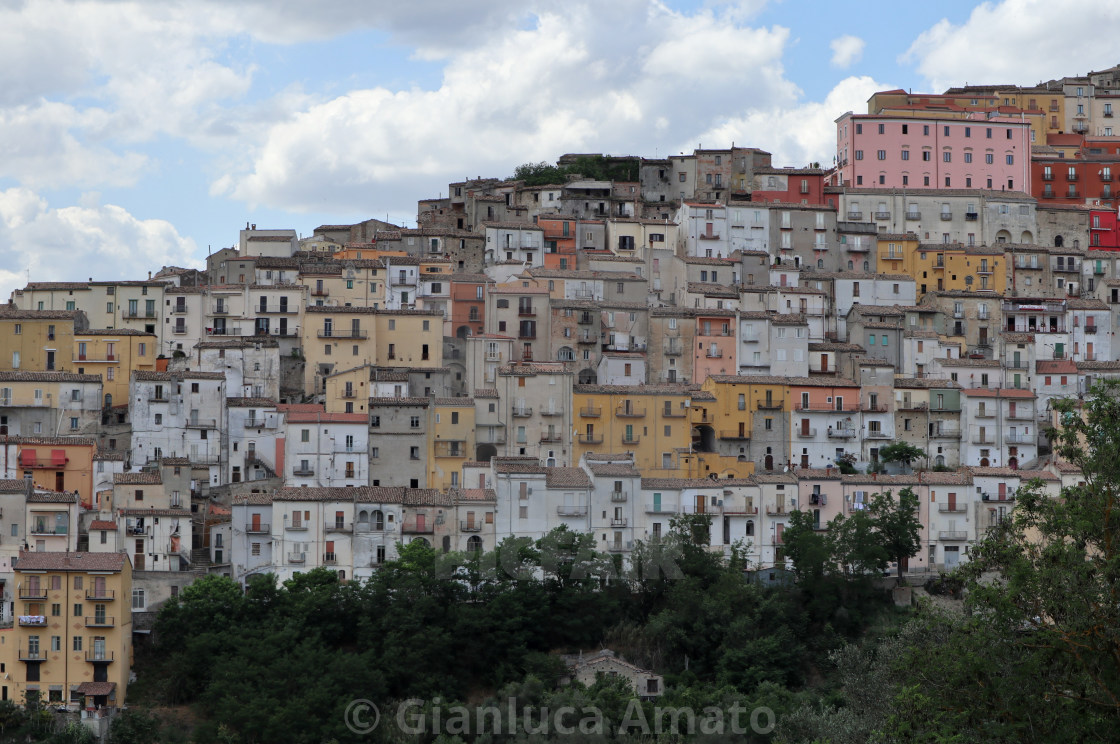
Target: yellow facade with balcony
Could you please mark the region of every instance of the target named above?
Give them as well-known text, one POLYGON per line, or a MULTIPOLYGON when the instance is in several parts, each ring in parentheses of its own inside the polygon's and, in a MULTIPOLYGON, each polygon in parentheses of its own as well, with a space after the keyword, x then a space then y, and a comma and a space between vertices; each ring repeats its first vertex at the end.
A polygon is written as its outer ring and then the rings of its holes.
POLYGON ((80 313, 71 311, 33 310, 21 310, 3 307, 0 311, 0 368, 25 371, 75 371, 70 355, 74 340, 75 326, 83 327, 84 321, 80 313))
POLYGON ((154 334, 119 328, 80 331, 74 334, 71 369, 81 374, 100 375, 102 379, 102 391, 106 405, 127 403, 131 376, 133 371, 155 371, 155 358, 159 355, 158 339, 154 334))
POLYGON ((474 458, 475 444, 475 406, 473 398, 436 398, 432 410, 428 438, 428 487, 442 490, 465 487, 461 482, 463 465, 474 458))
POLYGON ((125 703, 132 652, 132 567, 123 553, 23 552, 14 568, 14 625, 0 651, 7 673, 1 682, 3 697, 21 703, 35 696, 47 703, 72 704, 83 708, 118 707, 125 703))

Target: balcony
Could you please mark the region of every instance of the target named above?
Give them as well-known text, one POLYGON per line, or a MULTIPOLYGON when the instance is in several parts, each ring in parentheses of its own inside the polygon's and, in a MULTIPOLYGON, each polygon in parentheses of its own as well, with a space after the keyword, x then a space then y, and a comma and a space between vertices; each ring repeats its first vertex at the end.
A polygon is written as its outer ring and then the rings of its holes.
POLYGON ((607 547, 607 551, 613 553, 619 553, 626 552, 632 549, 633 541, 620 541, 616 542, 608 543, 607 547))
POLYGON ((337 553, 332 553, 328 552, 323 554, 323 565, 337 565, 338 562, 337 553))
POLYGON ((276 420, 274 419, 270 421, 266 419, 251 417, 244 420, 244 428, 276 428, 276 420))
POLYGON ((217 428, 217 421, 214 419, 194 419, 192 420, 188 420, 185 424, 187 428, 202 429, 213 429, 217 428))
POLYGON ((1088 325, 1084 327, 1084 333, 1090 335, 1095 335, 1097 331, 1096 325, 1088 325))
POLYGON ((589 445, 595 445, 603 443, 603 435, 590 434, 581 434, 577 435, 577 440, 580 444, 589 445))
POLYGON ((794 406, 794 410, 800 412, 835 413, 849 413, 858 412, 861 408, 856 404, 847 405, 799 403, 794 406))
POLYGON ((594 318, 591 314, 587 313, 582 313, 579 317, 577 321, 579 325, 588 325, 593 324, 594 318))
POLYGON ((85 661, 92 663, 111 663, 115 661, 115 654, 112 650, 96 649, 97 648, 85 651, 85 661))
POLYGON ((722 440, 749 440, 751 437, 750 433, 744 430, 743 431, 735 430, 721 430, 718 437, 722 440))
POLYGON ((889 260, 887 261, 903 260, 904 257, 902 253, 896 252, 888 252, 880 253, 880 260, 889 260))
POLYGON ((890 211, 876 211, 874 214, 876 220, 890 220, 890 211))
POLYGON ((309 528, 307 522, 298 521, 300 522, 293 522, 287 526, 286 524, 286 529, 290 531, 307 531, 309 528))
POLYGON ((937 427, 932 435, 933 438, 956 439, 960 439, 960 431, 959 427, 953 426, 948 426, 943 422, 941 426, 937 427))
POLYGON ((706 352, 706 358, 722 358, 724 354, 722 349, 716 348, 709 348, 706 352))
POLYGON ((947 503, 938 503, 938 513, 965 513, 967 509, 966 505, 959 503, 955 503, 951 504, 947 503))
POLYGON ((699 240, 720 240, 720 233, 704 233, 697 236, 699 240))
POLYGON ((620 418, 644 418, 646 414, 645 408, 632 405, 621 405, 616 408, 616 416, 620 418))
POLYGON ((1102 182, 1111 182, 1113 179, 1111 173, 1102 173, 1099 177, 1102 182))
POLYGON ((310 295, 316 297, 328 297, 330 293, 326 287, 318 287, 311 290, 310 295))
POLYGON ((853 428, 828 428, 828 438, 848 440, 856 438, 856 430, 853 428))
POLYGON ((430 534, 434 533, 434 525, 426 520, 421 521, 413 520, 407 520, 402 523, 402 533, 407 534, 430 534))
POLYGON ((870 252, 870 243, 858 242, 850 242, 844 244, 846 250, 850 252, 861 252, 865 253, 870 252))
POLYGON ((45 627, 47 624, 47 620, 46 616, 40 615, 20 615, 18 618, 18 625, 25 627, 45 627))
POLYGON ((1076 172, 1068 172, 1066 176, 1066 180, 1070 182, 1075 182, 1079 180, 1079 174, 1076 172))
POLYGON ((994 440, 993 435, 984 433, 986 434, 977 434, 973 435, 972 440, 973 444, 982 445, 994 445, 994 440))
POLYGON ((847 220, 858 221, 862 220, 862 211, 853 211, 849 210, 847 214, 847 220))
POLYGON ((796 431, 798 436, 804 438, 815 438, 817 434, 817 431, 815 427, 810 427, 808 428, 800 428, 796 431))
MULTIPOLYGON (((26 650, 21 647, 18 652, 18 657, 20 661, 31 662, 42 662, 46 661, 46 653, 42 650, 32 651, 26 650)), ((21 625, 23 624, 21 619, 21 625)))
POLYGON ((561 505, 557 507, 557 512, 558 516, 567 517, 571 517, 586 516, 588 512, 588 507, 585 505, 561 505))
POLYGON ((155 319, 157 316, 155 311, 148 312, 132 311, 122 311, 122 318, 127 319, 155 319))
POLYGON ((244 531, 248 534, 271 534, 271 525, 266 523, 254 523, 246 526, 244 531))
POLYGON ((681 344, 666 343, 664 346, 664 355, 669 356, 680 356, 683 352, 681 344))
POLYGON ((758 410, 762 411, 767 410, 777 410, 779 411, 784 409, 784 401, 759 401, 756 406, 758 410))
POLYGON ((674 514, 678 513, 678 508, 674 505, 670 505, 653 502, 654 503, 646 503, 645 512, 651 514, 674 514))
POLYGON ((518 316, 520 317, 529 318, 536 317, 535 311, 531 308, 522 307, 518 309, 518 316))
POLYGON ((70 458, 33 458, 21 456, 18 461, 20 468, 43 468, 64 469, 70 458))
POLYGON ((694 417, 693 422, 694 425, 699 424, 712 424, 714 421, 714 415, 704 410, 697 410, 698 415, 694 417))
POLYGON ((531 407, 514 407, 511 413, 514 418, 527 418, 532 416, 533 410, 531 407))
POLYGON ((769 515, 784 515, 789 513, 785 504, 777 504, 775 505, 768 505, 766 508, 766 513, 769 515))
POLYGON ((584 407, 579 410, 579 415, 584 418, 600 418, 602 411, 602 409, 598 407, 584 407))
POLYGON ((84 617, 85 627, 92 628, 100 628, 115 627, 115 618, 110 616, 98 615, 84 617))
POLYGON ((685 418, 688 414, 688 408, 678 408, 674 409, 670 405, 662 409, 661 414, 663 418, 685 418))
POLYGON ((68 533, 68 527, 64 525, 60 526, 49 526, 43 523, 33 524, 29 531, 33 535, 49 535, 66 536, 68 533))
POLYGON ((548 409, 543 409, 538 412, 540 416, 545 417, 560 417, 564 415, 565 411, 559 409, 553 408, 546 408, 548 409))
POLYGON ((921 219, 921 212, 915 211, 908 211, 905 216, 906 220, 916 221, 921 219))
POLYGON ((1004 435, 1004 443, 1013 444, 1032 444, 1036 443, 1035 436, 1022 433, 1008 433, 1004 435))
POLYGON ((879 440, 890 439, 894 437, 887 432, 879 430, 871 430, 866 433, 865 438, 879 440))
POLYGON ((438 440, 434 442, 433 453, 434 457, 439 458, 461 458, 466 456, 466 442, 463 440, 438 440))
POLYGON ((611 502, 616 503, 627 502, 627 494, 622 491, 612 491, 610 497, 611 502))
POLYGON ((339 533, 348 534, 353 532, 353 525, 349 524, 336 522, 325 527, 325 533, 339 533))
POLYGON ((888 411, 887 405, 883 404, 879 404, 863 403, 860 408, 863 412, 884 413, 888 411))
POLYGON ((586 345, 591 345, 599 343, 599 338, 594 336, 584 334, 579 336, 577 340, 577 344, 586 345))
POLYGON ((363 340, 368 338, 368 333, 362 330, 348 329, 329 329, 326 328, 318 330, 317 334, 318 338, 325 339, 323 338, 348 339, 363 340))
POLYGON ((978 221, 978 212, 965 212, 965 221, 978 221))
POLYGON ((558 432, 543 432, 540 437, 540 443, 545 444, 545 443, 558 444, 562 442, 562 435, 558 432))
POLYGON ((967 531, 938 531, 938 539, 942 541, 962 541, 967 540, 967 531))
POLYGON ((1033 421, 1035 417, 1032 411, 1025 411, 1017 408, 1015 411, 1010 411, 1006 417, 1008 420, 1014 420, 1033 421))
POLYGON ((306 553, 302 552, 297 553, 287 553, 287 562, 289 563, 302 564, 306 562, 306 553))
POLYGON ((628 525, 628 518, 612 518, 610 521, 610 526, 613 528, 626 528, 628 525))
POLYGON ((640 441, 640 435, 632 433, 630 434, 622 433, 621 444, 627 445, 638 444, 640 441))
POLYGON ((952 213, 941 212, 940 217, 941 221, 951 221, 953 217, 952 218, 952 213))

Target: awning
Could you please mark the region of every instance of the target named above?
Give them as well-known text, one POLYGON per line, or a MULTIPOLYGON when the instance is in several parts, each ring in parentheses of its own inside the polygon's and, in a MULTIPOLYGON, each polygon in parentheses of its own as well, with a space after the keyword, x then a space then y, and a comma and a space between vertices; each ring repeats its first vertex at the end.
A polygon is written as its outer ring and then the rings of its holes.
POLYGON ((99 696, 106 696, 114 694, 116 682, 83 682, 77 686, 77 692, 84 695, 99 696))

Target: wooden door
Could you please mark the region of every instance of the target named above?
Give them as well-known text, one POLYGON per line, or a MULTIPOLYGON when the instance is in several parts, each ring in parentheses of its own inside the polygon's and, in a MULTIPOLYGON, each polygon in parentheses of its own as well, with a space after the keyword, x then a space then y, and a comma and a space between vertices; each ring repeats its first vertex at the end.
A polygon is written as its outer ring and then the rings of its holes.
POLYGON ((998 483, 998 500, 1002 501, 1006 500, 1007 496, 1006 483, 998 483))

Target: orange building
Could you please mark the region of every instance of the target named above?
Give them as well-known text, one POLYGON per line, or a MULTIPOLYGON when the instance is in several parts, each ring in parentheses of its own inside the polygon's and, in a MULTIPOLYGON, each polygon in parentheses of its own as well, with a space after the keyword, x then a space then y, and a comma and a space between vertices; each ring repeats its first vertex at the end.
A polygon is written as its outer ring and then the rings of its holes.
POLYGON ((93 472, 93 460, 97 448, 95 440, 87 438, 69 437, 0 436, 0 469, 3 478, 21 478, 30 471, 35 487, 61 492, 78 493, 83 507, 92 508, 94 503, 93 472))
POLYGON ((450 306, 451 332, 455 337, 476 336, 485 334, 485 319, 486 289, 489 279, 483 274, 456 273, 451 276, 450 285, 450 306))
POLYGON ((577 237, 580 227, 587 222, 560 216, 538 216, 536 220, 538 226, 542 228, 545 249, 543 256, 545 268, 556 269, 577 269, 578 254, 577 243, 577 237))

